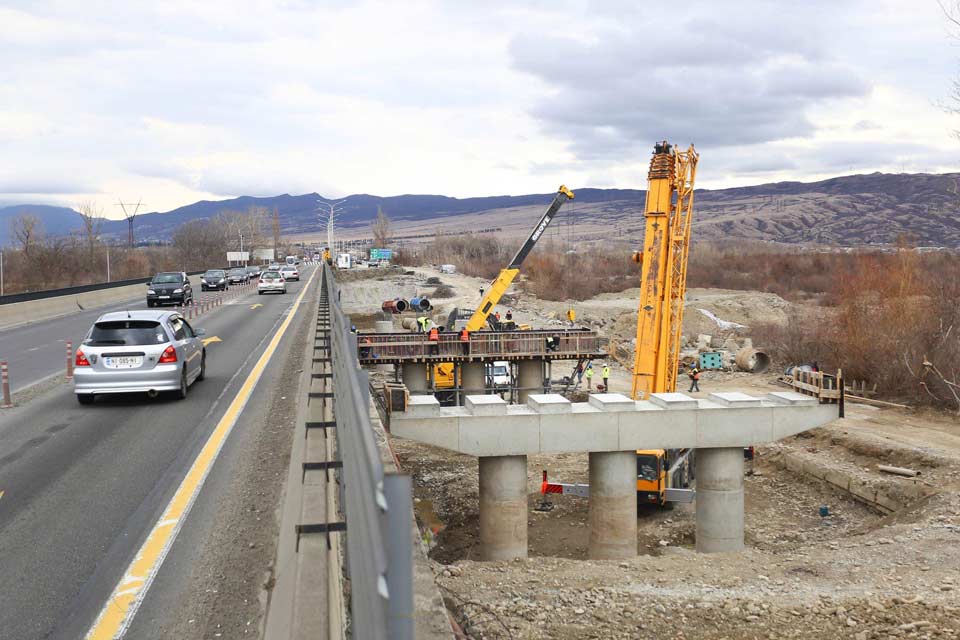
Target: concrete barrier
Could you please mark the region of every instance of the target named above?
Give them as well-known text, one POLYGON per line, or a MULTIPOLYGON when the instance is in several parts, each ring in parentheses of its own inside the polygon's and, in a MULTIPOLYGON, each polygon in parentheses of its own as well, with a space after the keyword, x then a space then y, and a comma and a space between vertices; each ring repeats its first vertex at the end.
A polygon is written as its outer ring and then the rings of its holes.
POLYGON ((33 322, 79 313, 82 307, 87 310, 131 300, 140 295, 142 303, 146 298, 146 284, 139 284, 87 292, 77 294, 10 304, 0 305, 0 329, 6 329, 33 322))

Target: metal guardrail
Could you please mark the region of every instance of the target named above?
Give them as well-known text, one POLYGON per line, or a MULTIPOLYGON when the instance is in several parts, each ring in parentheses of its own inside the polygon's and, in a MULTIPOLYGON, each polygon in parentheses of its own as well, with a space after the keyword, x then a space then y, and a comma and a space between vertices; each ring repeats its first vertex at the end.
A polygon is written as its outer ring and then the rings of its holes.
POLYGON ((350 579, 350 600, 352 637, 374 640, 385 639, 409 640, 414 637, 413 590, 412 486, 409 476, 384 472, 370 417, 369 375, 360 367, 357 357, 356 336, 349 331, 351 323, 339 304, 339 291, 329 265, 324 264, 321 285, 321 319, 326 307, 329 314, 331 367, 334 393, 333 404, 338 448, 341 462, 341 503, 346 523, 347 572, 350 579))
MULTIPOLYGON (((32 301, 49 298, 90 292, 140 284, 145 284, 150 281, 153 275, 146 277, 76 286, 30 292, 19 293, 0 296, 0 305, 32 301)), ((186 272, 190 276, 201 275, 204 271, 186 272)))

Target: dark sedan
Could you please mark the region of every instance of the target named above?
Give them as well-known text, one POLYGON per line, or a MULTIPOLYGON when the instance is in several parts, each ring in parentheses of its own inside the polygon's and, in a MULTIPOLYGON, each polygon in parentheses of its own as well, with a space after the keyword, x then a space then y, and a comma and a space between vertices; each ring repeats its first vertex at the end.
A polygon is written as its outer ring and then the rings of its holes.
POLYGON ((185 272, 162 272, 155 275, 147 285, 146 303, 148 307, 166 304, 176 304, 185 305, 193 302, 193 296, 192 287, 189 279, 185 272))
POLYGON ((225 290, 228 288, 227 275, 226 271, 221 269, 211 269, 202 274, 201 279, 201 283, 202 291, 213 290, 225 290))

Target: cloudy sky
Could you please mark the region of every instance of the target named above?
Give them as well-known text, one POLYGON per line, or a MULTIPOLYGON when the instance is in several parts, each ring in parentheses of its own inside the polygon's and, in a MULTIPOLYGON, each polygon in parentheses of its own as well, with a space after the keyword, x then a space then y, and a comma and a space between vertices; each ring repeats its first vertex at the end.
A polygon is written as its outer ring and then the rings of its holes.
POLYGON ((657 139, 696 144, 702 155, 697 186, 724 187, 783 180, 811 180, 856 172, 960 171, 959 120, 941 109, 960 70, 960 40, 953 38, 936 0, 866 0, 649 3, 629 0, 503 2, 189 1, 144 2, 0 0, 0 204, 23 202, 72 205, 93 198, 113 217, 121 213, 112 203, 142 198, 150 210, 166 210, 201 199, 318 191, 323 195, 429 193, 464 196, 550 192, 558 185, 643 188, 651 143, 657 139))

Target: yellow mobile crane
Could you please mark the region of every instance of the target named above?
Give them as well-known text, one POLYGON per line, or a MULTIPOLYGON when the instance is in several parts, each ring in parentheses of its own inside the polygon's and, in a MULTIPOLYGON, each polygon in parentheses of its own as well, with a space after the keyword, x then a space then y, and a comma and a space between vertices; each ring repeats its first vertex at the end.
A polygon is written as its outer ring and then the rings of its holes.
MULTIPOLYGON (((651 393, 676 392, 694 195, 694 184, 699 156, 692 145, 685 151, 678 151, 666 141, 655 144, 649 170, 645 210, 646 224, 643 251, 634 254, 633 259, 641 265, 641 293, 638 312, 637 336, 632 385, 632 398, 647 399, 651 393)), ((690 450, 656 450, 637 451, 638 469, 637 486, 638 500, 668 506, 667 490, 674 488, 686 489, 693 476, 690 450)))
POLYGON ((561 185, 552 202, 517 253, 511 261, 499 274, 487 290, 477 308, 466 323, 466 329, 471 332, 477 331, 487 326, 491 310, 495 307, 519 273, 521 265, 565 202, 574 199, 575 194, 564 185, 561 185))

